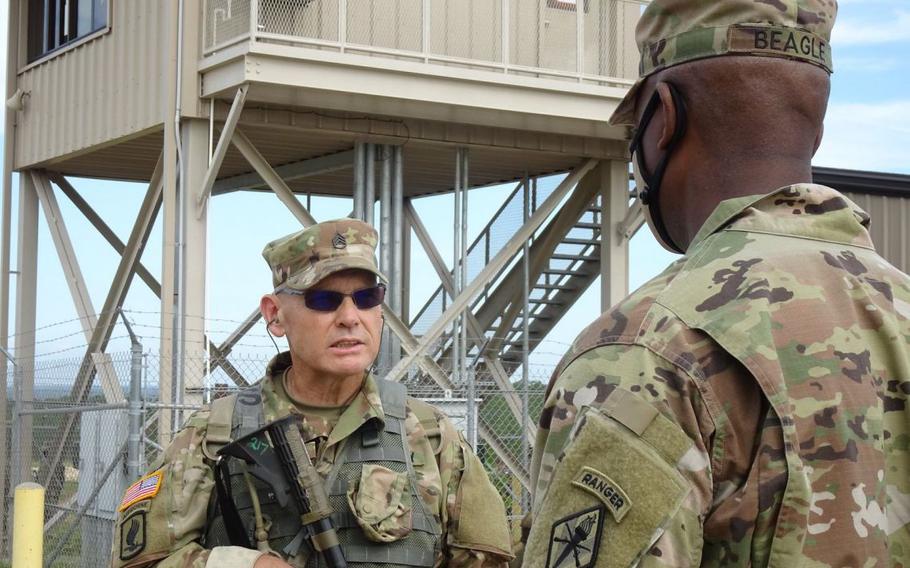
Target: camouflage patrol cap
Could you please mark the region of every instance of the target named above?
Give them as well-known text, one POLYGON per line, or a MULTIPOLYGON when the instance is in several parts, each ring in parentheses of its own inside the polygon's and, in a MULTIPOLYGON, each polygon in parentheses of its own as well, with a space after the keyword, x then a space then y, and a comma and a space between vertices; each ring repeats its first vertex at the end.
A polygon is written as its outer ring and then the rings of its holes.
POLYGON ((277 289, 283 287, 300 290, 305 290, 333 273, 350 269, 362 269, 374 274, 383 281, 388 281, 378 268, 374 254, 379 235, 371 225, 359 220, 346 218, 323 222, 273 241, 266 245, 262 254, 272 271, 273 286, 277 289))
POLYGON ((639 89, 647 77, 666 68, 704 58, 729 55, 777 57, 806 62, 825 69, 829 73, 833 72, 830 44, 831 30, 837 14, 837 0, 653 0, 643 13, 636 29, 636 40, 641 54, 639 79, 623 99, 610 119, 612 125, 634 125, 635 104, 639 89))

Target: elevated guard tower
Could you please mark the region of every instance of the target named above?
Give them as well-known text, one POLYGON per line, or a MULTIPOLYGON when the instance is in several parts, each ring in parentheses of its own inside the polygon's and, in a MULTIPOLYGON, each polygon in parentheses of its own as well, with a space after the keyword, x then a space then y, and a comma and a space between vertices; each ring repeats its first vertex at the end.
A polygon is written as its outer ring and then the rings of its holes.
MULTIPOLYGON (((200 383, 203 371, 186 363, 186 353, 202 343, 238 386, 253 380, 232 368, 225 355, 258 318, 256 313, 222 345, 213 345, 195 323, 205 316, 206 231, 211 200, 233 191, 273 191, 304 226, 315 222, 298 194, 348 196, 356 217, 372 219, 375 202, 381 206, 381 261, 395 291, 386 307, 393 347, 383 354, 390 380, 420 377, 451 389, 471 366, 482 365, 505 390, 522 359, 601 272, 605 306, 626 294, 626 241, 642 222, 637 209, 629 206, 626 130, 609 127, 606 121, 638 73, 633 31, 643 2, 635 0, 118 0, 12 0, 10 7, 3 191, 0 219, 0 346, 11 349, 19 366, 20 395, 28 397, 33 380, 28 368, 35 352, 37 254, 37 229, 39 206, 44 212, 89 346, 70 393, 78 403, 99 383, 109 404, 124 401, 123 389, 105 364, 105 348, 128 289, 137 277, 161 298, 161 397, 179 409, 202 402, 188 386, 200 383), (72 201, 122 256, 103 306, 92 306, 57 200, 61 194, 72 201), (72 176, 146 182, 149 188, 127 243, 121 242, 66 179, 72 176), (409 201, 422 195, 456 193, 456 266, 447 267, 409 201), (467 243, 465 214, 471 188, 511 183, 516 189, 475 243, 467 243), (426 307, 410 306, 400 291, 407 288, 413 237, 425 248, 440 277, 441 286, 426 307), (503 238, 496 221, 507 207, 521 207, 524 223, 503 238), (145 246, 164 247, 160 281, 139 260, 145 246), (16 296, 10 299, 12 233, 17 235, 16 296), (164 242, 146 242, 157 215, 163 216, 164 242), (541 190, 535 180, 554 173, 566 176, 555 188, 541 190), (18 212, 11 209, 11 172, 19 174, 18 212), (9 317, 15 318, 15 345, 9 345, 9 317)), ((166 442, 180 416, 160 412, 160 443, 166 442)), ((495 436, 468 420, 469 435, 486 440, 496 452, 495 436)), ((59 461, 63 442, 72 437, 73 418, 49 459, 59 461)), ((527 486, 526 464, 513 458, 508 465, 527 486)), ((27 445, 29 421, 25 416, 18 427, 27 445)), ((509 408, 518 413, 515 395, 508 395, 509 408)))

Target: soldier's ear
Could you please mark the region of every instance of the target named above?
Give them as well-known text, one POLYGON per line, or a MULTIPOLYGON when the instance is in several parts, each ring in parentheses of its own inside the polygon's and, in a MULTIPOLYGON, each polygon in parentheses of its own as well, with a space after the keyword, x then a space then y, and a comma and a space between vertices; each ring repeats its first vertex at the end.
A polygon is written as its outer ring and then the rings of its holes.
POLYGON ((260 301, 260 313, 265 321, 267 326, 267 330, 272 334, 280 337, 285 335, 285 331, 281 324, 280 313, 280 301, 275 294, 265 294, 260 301))
POLYGON ((664 82, 661 82, 657 85, 656 90, 660 98, 660 106, 654 120, 659 121, 660 135, 658 142, 658 146, 661 150, 665 150, 669 145, 675 134, 678 120, 676 104, 673 97, 668 84, 664 82))

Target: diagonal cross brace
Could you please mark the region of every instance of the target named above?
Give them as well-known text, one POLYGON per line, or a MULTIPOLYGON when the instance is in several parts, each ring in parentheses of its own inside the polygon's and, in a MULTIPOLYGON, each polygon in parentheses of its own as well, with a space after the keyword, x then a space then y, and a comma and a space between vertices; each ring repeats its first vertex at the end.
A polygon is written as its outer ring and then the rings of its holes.
MULTIPOLYGON (((152 228, 162 201, 162 179, 163 161, 160 155, 126 247, 122 256, 109 291, 88 345, 78 374, 69 397, 76 403, 84 402, 90 389, 94 374, 93 353, 104 351, 111 334, 117 315, 120 310, 152 228)), ((49 485, 52 476, 62 458, 64 448, 70 444, 77 415, 71 415, 64 426, 60 440, 51 460, 47 479, 43 480, 45 486, 49 485)))
MULTIPOLYGON (((40 170, 34 170, 30 173, 66 279, 86 341, 90 341, 97 319, 93 304, 89 295, 77 257, 52 187, 46 173, 40 170)), ((101 353, 93 353, 96 371, 100 376, 104 395, 107 402, 121 402, 125 400, 123 391, 109 355, 101 353)))
MULTIPOLYGON (((445 290, 451 297, 455 297, 453 280, 422 221, 413 207, 410 201, 405 201, 404 212, 436 271, 445 290)), ((508 375, 498 358, 487 358, 487 363, 499 388, 503 391, 507 405, 520 425, 522 421, 522 413, 521 402, 515 392, 509 380, 508 375)), ((470 310, 466 310, 465 315, 472 342, 481 350, 484 346, 484 332, 476 318, 470 310)), ((529 440, 533 439, 534 433, 533 426, 529 426, 527 434, 529 440)))
POLYGON ((531 216, 528 221, 509 241, 474 279, 453 301, 440 317, 421 338, 414 352, 402 358, 387 374, 386 379, 398 381, 417 357, 425 353, 428 346, 438 339, 445 329, 468 305, 484 286, 494 278, 519 250, 527 240, 556 209, 561 202, 578 183, 586 173, 598 165, 598 160, 590 159, 573 170, 531 216))
MULTIPOLYGON (((48 176, 73 203, 117 253, 122 256, 126 248, 125 244, 118 238, 114 232, 81 196, 65 177, 57 173, 49 172, 48 176)), ((225 351, 224 346, 216 346, 207 338, 210 353, 217 363, 216 367, 221 366, 234 382, 240 386, 248 386, 248 382, 241 372, 234 367, 226 357, 229 350, 225 351)), ((136 266, 136 274, 160 300, 161 294, 161 284, 140 261, 136 266)))

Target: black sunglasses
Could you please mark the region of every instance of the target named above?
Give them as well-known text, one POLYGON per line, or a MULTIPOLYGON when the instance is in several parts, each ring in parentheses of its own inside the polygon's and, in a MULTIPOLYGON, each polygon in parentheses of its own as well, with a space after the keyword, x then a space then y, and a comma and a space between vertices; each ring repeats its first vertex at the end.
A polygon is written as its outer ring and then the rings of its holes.
POLYGON ((291 289, 283 289, 276 292, 303 296, 305 305, 311 310, 325 312, 335 311, 343 302, 345 297, 350 296, 358 309, 365 310, 373 308, 381 304, 384 300, 386 292, 386 286, 381 283, 374 286, 357 290, 349 294, 331 290, 307 290, 303 291, 291 289))

